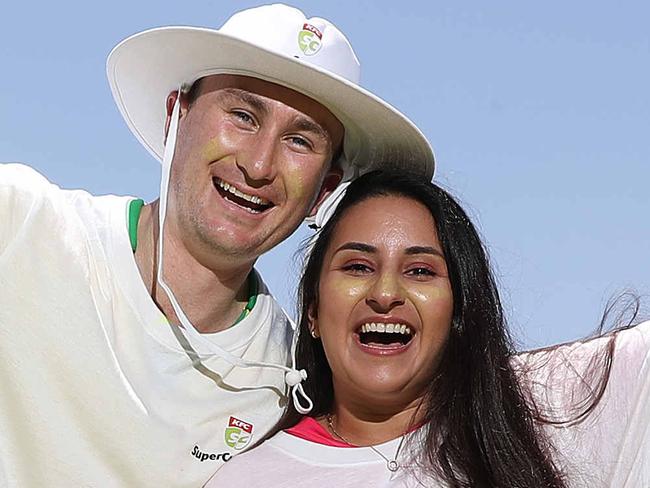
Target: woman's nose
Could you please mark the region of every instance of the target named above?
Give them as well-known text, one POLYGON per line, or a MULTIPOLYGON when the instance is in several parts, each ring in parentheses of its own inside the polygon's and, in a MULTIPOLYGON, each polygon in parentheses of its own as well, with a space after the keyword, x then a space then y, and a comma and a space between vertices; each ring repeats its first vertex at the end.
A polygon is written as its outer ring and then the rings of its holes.
POLYGON ((391 273, 383 273, 378 278, 370 289, 366 298, 366 302, 376 313, 386 313, 390 311, 394 308, 401 305, 405 302, 403 289, 398 278, 391 273))

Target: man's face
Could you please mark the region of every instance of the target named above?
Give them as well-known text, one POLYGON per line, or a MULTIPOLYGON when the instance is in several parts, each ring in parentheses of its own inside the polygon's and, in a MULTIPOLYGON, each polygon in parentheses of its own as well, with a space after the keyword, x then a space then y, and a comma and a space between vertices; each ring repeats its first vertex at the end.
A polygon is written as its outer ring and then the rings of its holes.
POLYGON ((178 236, 186 246, 198 247, 236 259, 254 259, 286 238, 299 224, 315 205, 337 185, 340 179, 340 171, 331 165, 332 158, 340 148, 344 130, 339 121, 324 107, 310 98, 282 86, 252 78, 233 75, 212 75, 201 80, 197 95, 191 105, 185 103, 182 108, 171 178, 168 216, 170 228, 179 232, 178 236))

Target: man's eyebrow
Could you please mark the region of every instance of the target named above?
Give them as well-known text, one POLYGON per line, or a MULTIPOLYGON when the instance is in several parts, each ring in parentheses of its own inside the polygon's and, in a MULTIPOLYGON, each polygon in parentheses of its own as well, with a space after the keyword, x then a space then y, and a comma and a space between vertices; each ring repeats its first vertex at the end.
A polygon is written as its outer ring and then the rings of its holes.
POLYGON ((326 141, 330 141, 330 137, 328 133, 317 123, 307 118, 301 116, 296 119, 295 124, 296 130, 311 132, 318 136, 326 141))
POLYGON ((223 91, 232 97, 240 99, 241 101, 266 115, 270 111, 265 101, 253 94, 247 91, 239 89, 233 88, 227 88, 223 91))
POLYGON ((334 253, 344 250, 355 250, 364 252, 369 253, 377 253, 377 248, 368 244, 357 242, 347 242, 338 248, 334 253))
POLYGON ((405 254, 409 255, 424 254, 430 254, 438 256, 444 258, 444 255, 438 250, 432 247, 428 246, 413 246, 409 247, 405 250, 405 254))

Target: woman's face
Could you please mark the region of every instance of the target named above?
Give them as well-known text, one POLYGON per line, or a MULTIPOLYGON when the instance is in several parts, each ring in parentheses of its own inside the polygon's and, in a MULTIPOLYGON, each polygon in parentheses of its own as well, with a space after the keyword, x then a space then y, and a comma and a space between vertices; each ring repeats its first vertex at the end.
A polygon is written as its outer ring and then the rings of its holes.
POLYGON ((337 225, 324 259, 319 287, 319 304, 312 323, 321 340, 332 371, 336 399, 348 394, 366 400, 396 402, 407 404, 420 398, 429 381, 449 335, 453 306, 453 297, 445 260, 432 217, 427 208, 415 200, 398 196, 381 196, 366 200, 349 209, 337 225))

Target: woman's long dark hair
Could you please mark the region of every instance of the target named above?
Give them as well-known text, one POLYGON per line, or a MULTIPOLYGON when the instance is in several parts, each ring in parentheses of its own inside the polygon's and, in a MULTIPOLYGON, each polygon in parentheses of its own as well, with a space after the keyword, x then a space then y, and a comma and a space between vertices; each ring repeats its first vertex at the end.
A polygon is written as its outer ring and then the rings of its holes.
MULTIPOLYGON (((367 199, 385 196, 402 196, 420 202, 431 211, 445 256, 453 293, 454 307, 450 337, 438 367, 430 373, 432 379, 420 410, 421 436, 417 436, 416 462, 423 476, 445 482, 452 487, 487 487, 518 488, 565 487, 562 477, 552 460, 545 439, 534 423, 534 413, 527 402, 510 361, 515 351, 507 329, 499 296, 486 253, 478 234, 465 212, 448 193, 435 185, 416 177, 403 174, 373 172, 359 178, 352 183, 333 215, 321 230, 309 254, 300 284, 299 301, 301 311, 297 349, 297 365, 309 373, 304 388, 315 404, 311 414, 316 417, 332 413, 334 395, 331 372, 320 340, 312 339, 309 330, 309 309, 316 310, 319 301, 318 290, 323 260, 337 224, 350 208, 367 199)), ((300 416, 291 405, 277 429, 284 429, 296 424, 300 416)))

